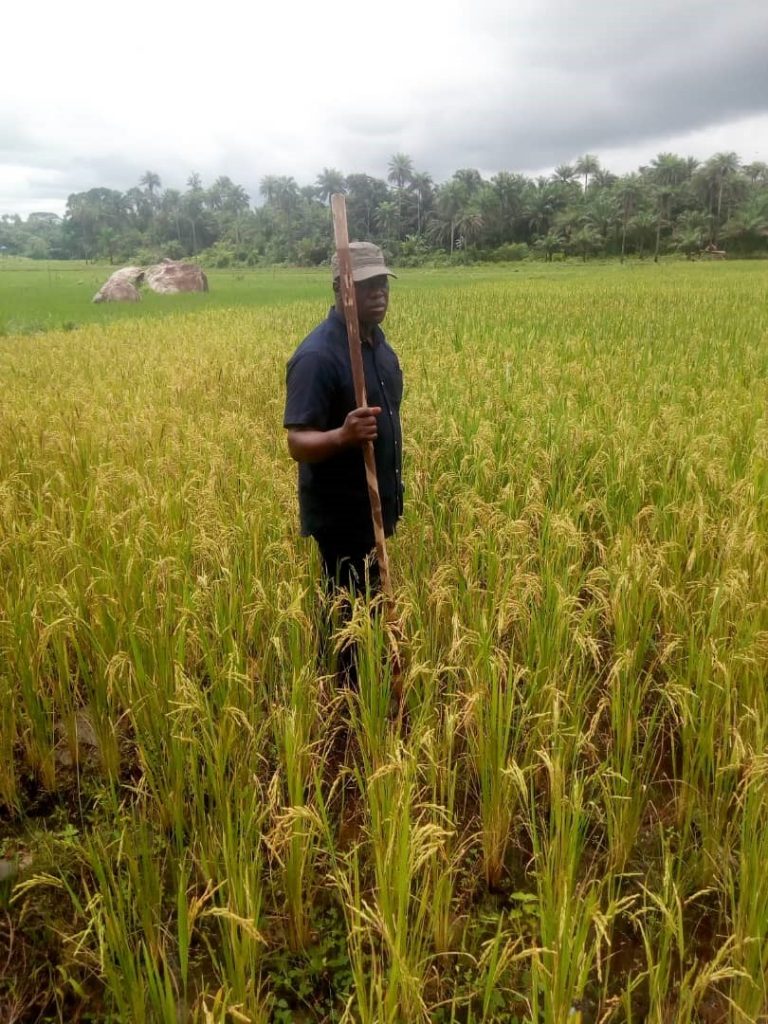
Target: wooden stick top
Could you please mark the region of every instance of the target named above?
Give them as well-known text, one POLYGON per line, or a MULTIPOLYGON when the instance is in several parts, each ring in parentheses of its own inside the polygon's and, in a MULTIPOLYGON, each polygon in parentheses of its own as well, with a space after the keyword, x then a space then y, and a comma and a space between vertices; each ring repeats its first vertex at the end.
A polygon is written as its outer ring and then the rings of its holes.
POLYGON ((347 328, 356 401, 358 408, 367 405, 361 347, 361 339, 349 243, 345 198, 343 194, 332 194, 331 200, 334 234, 340 273, 340 290, 347 328))

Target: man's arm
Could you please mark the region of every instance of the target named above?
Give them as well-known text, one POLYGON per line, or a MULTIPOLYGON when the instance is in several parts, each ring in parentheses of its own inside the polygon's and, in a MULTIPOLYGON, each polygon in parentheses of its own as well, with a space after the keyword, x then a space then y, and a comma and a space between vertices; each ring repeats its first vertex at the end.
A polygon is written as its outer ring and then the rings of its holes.
POLYGON ((349 412, 342 427, 329 430, 320 430, 309 427, 289 427, 287 436, 288 446, 292 458, 298 462, 314 463, 321 462, 337 454, 345 448, 362 445, 367 441, 374 441, 377 436, 376 418, 381 412, 381 407, 363 407, 349 412))

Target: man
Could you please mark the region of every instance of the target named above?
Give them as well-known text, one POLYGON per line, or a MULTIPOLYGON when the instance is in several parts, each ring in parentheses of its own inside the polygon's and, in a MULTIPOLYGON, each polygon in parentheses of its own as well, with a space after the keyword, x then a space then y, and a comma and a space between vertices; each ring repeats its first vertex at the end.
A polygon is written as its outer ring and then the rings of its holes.
POLYGON ((402 439, 399 413, 404 383, 399 363, 380 326, 386 315, 389 298, 389 278, 395 276, 386 266, 381 250, 370 242, 351 242, 350 249, 357 304, 368 406, 357 410, 336 256, 332 262, 335 303, 326 319, 303 340, 287 364, 287 391, 284 421, 290 453, 299 464, 299 502, 302 535, 314 537, 318 544, 329 594, 339 587, 363 590, 367 582, 373 592, 379 589, 379 575, 362 447, 367 440, 373 441, 385 531, 391 536, 403 509, 402 466, 402 439))

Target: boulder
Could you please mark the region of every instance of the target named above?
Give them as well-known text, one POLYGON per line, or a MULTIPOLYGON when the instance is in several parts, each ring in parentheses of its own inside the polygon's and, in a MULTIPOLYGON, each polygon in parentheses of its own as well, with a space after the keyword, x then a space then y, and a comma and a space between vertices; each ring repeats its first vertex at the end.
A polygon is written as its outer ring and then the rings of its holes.
POLYGON ((109 281, 127 281, 137 287, 141 284, 145 272, 142 267, 128 266, 115 271, 110 277, 109 281))
POLYGON ((94 303, 109 302, 135 302, 140 301, 141 297, 135 285, 130 280, 117 276, 122 272, 118 271, 113 275, 109 279, 95 295, 92 300, 94 303))
POLYGON ((166 259, 162 263, 149 267, 145 272, 144 281, 153 291, 163 294, 167 294, 183 292, 208 292, 208 280, 201 267, 195 264, 182 263, 166 259))

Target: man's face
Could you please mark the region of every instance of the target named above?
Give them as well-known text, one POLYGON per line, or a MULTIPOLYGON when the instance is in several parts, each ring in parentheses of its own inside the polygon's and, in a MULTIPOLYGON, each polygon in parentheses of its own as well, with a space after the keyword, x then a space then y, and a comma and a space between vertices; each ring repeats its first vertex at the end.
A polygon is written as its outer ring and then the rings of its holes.
POLYGON ((364 281, 355 283, 358 317, 361 322, 372 324, 380 324, 385 318, 388 306, 389 296, 389 279, 387 275, 381 275, 364 281))

